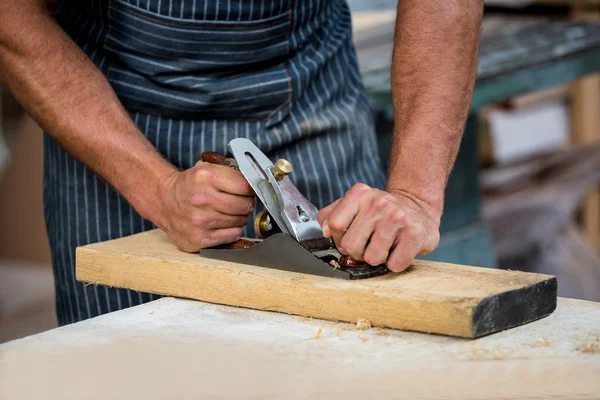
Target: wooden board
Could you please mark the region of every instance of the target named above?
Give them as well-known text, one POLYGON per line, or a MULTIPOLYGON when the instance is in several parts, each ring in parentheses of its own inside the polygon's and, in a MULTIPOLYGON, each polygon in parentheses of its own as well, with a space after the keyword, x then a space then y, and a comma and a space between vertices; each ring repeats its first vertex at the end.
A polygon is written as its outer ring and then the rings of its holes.
POLYGON ((427 399, 431 400, 598 399, 600 391, 600 304, 560 298, 555 312, 547 318, 513 329, 473 340, 377 328, 361 330, 354 324, 327 321, 167 297, 159 300, 69 325, 20 340, 0 345, 0 400, 51 399, 61 400, 268 399, 427 399))
POLYGON ((417 261, 405 272, 357 281, 348 281, 207 259, 177 250, 162 231, 155 230, 123 238, 77 248, 76 256, 76 277, 81 281, 217 303, 343 321, 355 322, 360 318, 367 319, 375 326, 444 334, 462 337, 477 337, 518 325, 546 316, 554 310, 556 305, 556 279, 552 276, 463 266, 427 261, 417 261))

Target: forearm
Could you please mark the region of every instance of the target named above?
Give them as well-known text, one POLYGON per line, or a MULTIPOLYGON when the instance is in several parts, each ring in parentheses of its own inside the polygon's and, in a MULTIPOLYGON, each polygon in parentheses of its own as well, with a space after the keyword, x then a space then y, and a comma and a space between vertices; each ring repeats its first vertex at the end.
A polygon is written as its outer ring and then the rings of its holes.
POLYGON ((114 187, 145 217, 152 220, 158 217, 153 204, 161 181, 177 170, 161 157, 132 121, 103 75, 56 23, 49 12, 39 0, 0 0, 0 82, 5 84, 43 129, 64 149, 95 171, 114 187))
POLYGON ((441 215, 443 204, 443 196, 448 176, 455 160, 472 96, 477 66, 477 55, 480 27, 483 9, 483 0, 404 0, 399 2, 392 65, 392 88, 395 116, 394 138, 392 148, 387 190, 413 197, 415 201, 425 204, 438 219, 441 215))

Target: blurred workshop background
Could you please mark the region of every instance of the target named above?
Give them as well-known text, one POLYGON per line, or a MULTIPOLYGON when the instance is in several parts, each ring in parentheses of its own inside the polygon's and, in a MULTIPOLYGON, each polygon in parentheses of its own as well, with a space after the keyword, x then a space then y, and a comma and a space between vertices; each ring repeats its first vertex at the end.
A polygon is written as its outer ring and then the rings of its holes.
MULTIPOLYGON (((448 184, 441 242, 435 252, 424 258, 473 265, 553 274, 559 278, 559 295, 600 302, 600 0, 486 0, 476 89, 459 156, 448 184)), ((6 89, 0 87, 0 343, 55 327, 52 272, 43 216, 42 181, 43 155, 41 130, 27 115, 6 89)), ((371 100, 382 158, 387 161, 393 123, 389 73, 396 5, 394 0, 349 0, 353 15, 354 37, 362 75, 371 100)))

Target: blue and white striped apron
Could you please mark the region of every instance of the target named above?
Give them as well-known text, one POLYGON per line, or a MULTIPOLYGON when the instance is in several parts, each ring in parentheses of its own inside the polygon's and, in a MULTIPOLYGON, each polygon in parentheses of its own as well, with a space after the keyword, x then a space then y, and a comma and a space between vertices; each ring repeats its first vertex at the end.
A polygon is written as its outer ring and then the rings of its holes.
MULTIPOLYGON (((370 111, 360 78, 352 42, 350 13, 345 0, 62 0, 56 12, 57 21, 107 78, 137 126, 162 154, 181 170, 193 166, 203 151, 227 152, 226 144, 235 137, 251 138, 272 160, 283 156, 295 165, 293 179, 301 191, 320 208, 343 195, 354 183, 363 182, 381 189, 386 182, 378 156, 370 111)), ((152 224, 140 217, 122 197, 93 172, 77 161, 46 136, 45 141, 45 214, 52 253, 56 287, 56 301, 59 323, 63 325, 152 300, 155 295, 75 282, 75 246, 117 238, 154 228, 152 224)))

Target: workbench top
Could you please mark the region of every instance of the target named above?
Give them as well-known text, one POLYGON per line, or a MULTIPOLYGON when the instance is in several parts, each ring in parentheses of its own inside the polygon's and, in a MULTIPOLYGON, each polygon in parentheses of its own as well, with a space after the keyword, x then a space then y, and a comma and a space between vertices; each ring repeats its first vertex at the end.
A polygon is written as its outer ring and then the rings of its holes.
POLYGON ((163 299, 0 345, 0 399, 75 399, 302 398, 447 398, 598 398, 600 394, 600 304, 559 298, 558 308, 551 316, 524 326, 473 340, 375 328, 360 330, 354 324, 338 323, 172 298, 163 299))

